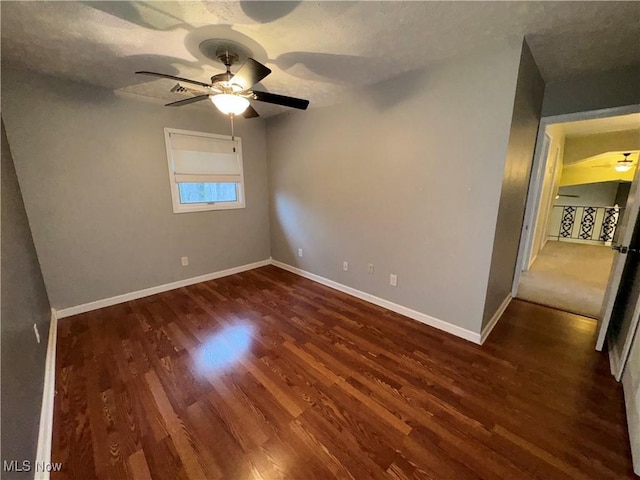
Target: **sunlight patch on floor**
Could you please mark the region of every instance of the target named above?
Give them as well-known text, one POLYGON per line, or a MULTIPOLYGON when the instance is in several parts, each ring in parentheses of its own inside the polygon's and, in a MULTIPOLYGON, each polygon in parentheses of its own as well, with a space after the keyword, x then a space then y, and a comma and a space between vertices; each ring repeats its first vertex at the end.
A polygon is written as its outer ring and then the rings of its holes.
POLYGON ((241 324, 225 327, 203 343, 201 347, 199 347, 195 356, 195 364, 198 372, 202 375, 210 375, 214 373, 218 373, 227 368, 235 365, 245 354, 251 346, 254 327, 247 324, 241 324))

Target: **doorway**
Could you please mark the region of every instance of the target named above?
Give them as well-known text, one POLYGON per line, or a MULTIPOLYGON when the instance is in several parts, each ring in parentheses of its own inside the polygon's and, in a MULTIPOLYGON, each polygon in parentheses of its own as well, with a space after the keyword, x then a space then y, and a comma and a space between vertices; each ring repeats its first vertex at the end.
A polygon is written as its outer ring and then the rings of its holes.
MULTIPOLYGON (((618 245, 626 216, 627 202, 637 185, 636 176, 640 146, 640 108, 634 106, 594 112, 588 112, 543 118, 540 125, 512 295, 515 297, 593 318, 598 321, 611 316, 611 311, 603 312, 603 304, 613 304, 610 291, 613 279, 620 283, 620 273, 616 274, 616 260, 619 255, 611 248, 618 245)), ((599 350, 604 337, 598 336, 599 350)))

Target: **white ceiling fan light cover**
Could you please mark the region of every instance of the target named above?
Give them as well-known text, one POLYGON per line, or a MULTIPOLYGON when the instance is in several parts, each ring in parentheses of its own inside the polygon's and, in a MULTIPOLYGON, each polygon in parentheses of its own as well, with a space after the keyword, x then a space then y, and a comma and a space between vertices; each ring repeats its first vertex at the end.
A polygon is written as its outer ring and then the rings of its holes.
POLYGON ((619 163, 616 165, 615 166, 615 170, 619 172, 626 172, 630 170, 631 170, 632 166, 633 166, 631 162, 627 162, 629 163, 619 163))
POLYGON ((250 104, 249 100, 239 95, 227 94, 219 94, 209 97, 218 110, 225 114, 241 115, 247 108, 250 104))

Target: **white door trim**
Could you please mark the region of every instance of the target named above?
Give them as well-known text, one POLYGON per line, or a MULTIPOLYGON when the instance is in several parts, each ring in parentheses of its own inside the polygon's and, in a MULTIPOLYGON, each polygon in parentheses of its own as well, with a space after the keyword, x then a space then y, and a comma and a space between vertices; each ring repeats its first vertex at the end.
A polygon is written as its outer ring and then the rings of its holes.
MULTIPOLYGON (((55 390, 56 345, 57 339, 57 323, 58 317, 55 309, 51 307, 51 317, 50 321, 45 366, 43 390, 37 447, 36 454, 36 461, 37 465, 47 465, 51 464, 53 425, 55 390)), ((45 469, 40 472, 36 469, 35 480, 48 480, 50 477, 49 471, 45 469)))
POLYGON ((522 227, 520 244, 512 289, 512 297, 516 296, 522 272, 528 270, 531 262, 532 250, 535 239, 536 221, 538 214, 543 187, 544 175, 550 155, 550 149, 553 139, 546 131, 546 126, 543 125, 541 120, 538 132, 532 168, 531 180, 527 196, 524 221, 522 227))
MULTIPOLYGON (((553 188, 549 193, 545 207, 546 213, 542 219, 542 238, 540 246, 538 250, 533 257, 529 261, 529 269, 535 259, 547 242, 549 238, 548 234, 550 217, 555 199, 554 193, 557 194, 557 190, 559 187, 559 181, 558 172, 561 147, 556 145, 554 152, 549 151, 549 155, 552 155, 553 169, 551 176, 551 185, 553 188)), ((534 236, 536 230, 534 228, 534 236)), ((534 244, 535 242, 535 235, 534 237, 534 244)))
POLYGON ((542 157, 544 150, 544 143, 546 136, 546 128, 545 119, 542 118, 539 125, 533 159, 530 179, 525 208, 524 220, 522 226, 519 246, 511 293, 512 297, 516 298, 522 272, 529 268, 524 264, 528 262, 530 254, 530 249, 533 242, 535 227, 531 228, 533 219, 535 218, 534 214, 537 209, 538 199, 542 191, 542 182, 544 170, 540 170, 543 163, 542 157))

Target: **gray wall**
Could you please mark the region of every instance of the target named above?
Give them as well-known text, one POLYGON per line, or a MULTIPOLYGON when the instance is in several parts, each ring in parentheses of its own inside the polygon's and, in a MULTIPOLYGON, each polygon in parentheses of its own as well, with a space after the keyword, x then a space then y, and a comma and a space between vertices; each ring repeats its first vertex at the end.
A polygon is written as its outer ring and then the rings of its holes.
MULTIPOLYGON (((1 273, 1 366, 1 396, 2 460, 35 461, 42 394, 47 340, 50 317, 50 308, 31 234, 4 127, 2 122, 1 143, 1 239, 0 243, 1 273), (40 345, 36 341, 33 326, 34 322, 38 327, 42 338, 40 345)), ((1 478, 33 478, 33 475, 4 472, 1 478)))
POLYGON ((548 82, 546 86, 542 110, 542 116, 549 116, 631 105, 640 104, 640 66, 620 68, 605 72, 600 72, 588 75, 582 75, 548 82))
POLYGON ((2 72, 2 110, 38 253, 52 306, 59 309, 266 259, 270 257, 265 127, 262 119, 238 120, 236 134, 243 139, 246 209, 174 214, 172 208, 163 127, 169 127, 224 134, 231 132, 228 120, 212 108, 190 106, 170 109, 155 101, 147 101, 140 97, 122 97, 106 90, 5 67, 2 72), (190 266, 181 267, 180 256, 189 256, 190 266))
POLYGON ((609 182, 602 182, 578 185, 560 187, 558 191, 558 195, 577 195, 577 197, 571 197, 561 196, 554 201, 554 205, 563 206, 590 206, 603 207, 615 205, 620 182, 614 181, 609 182))
POLYGON ((272 255, 275 259, 476 332, 480 330, 518 69, 521 45, 517 41, 462 58, 452 59, 426 70, 413 72, 383 83, 338 106, 280 115, 267 121, 272 255), (398 274, 398 287, 389 286, 389 273, 398 274), (367 263, 375 264, 375 274, 367 274, 367 263), (341 269, 345 260, 351 262, 348 273, 341 269), (296 257, 297 248, 303 248, 304 257, 296 257))
POLYGON ((500 198, 486 299, 483 316, 483 326, 487 324, 511 291, 516 265, 533 158, 545 85, 527 44, 524 41, 520 61, 508 147, 500 198))
POLYGON ((614 204, 618 204, 621 208, 625 208, 627 203, 630 191, 631 183, 623 182, 619 182, 618 187, 614 201, 614 204))

